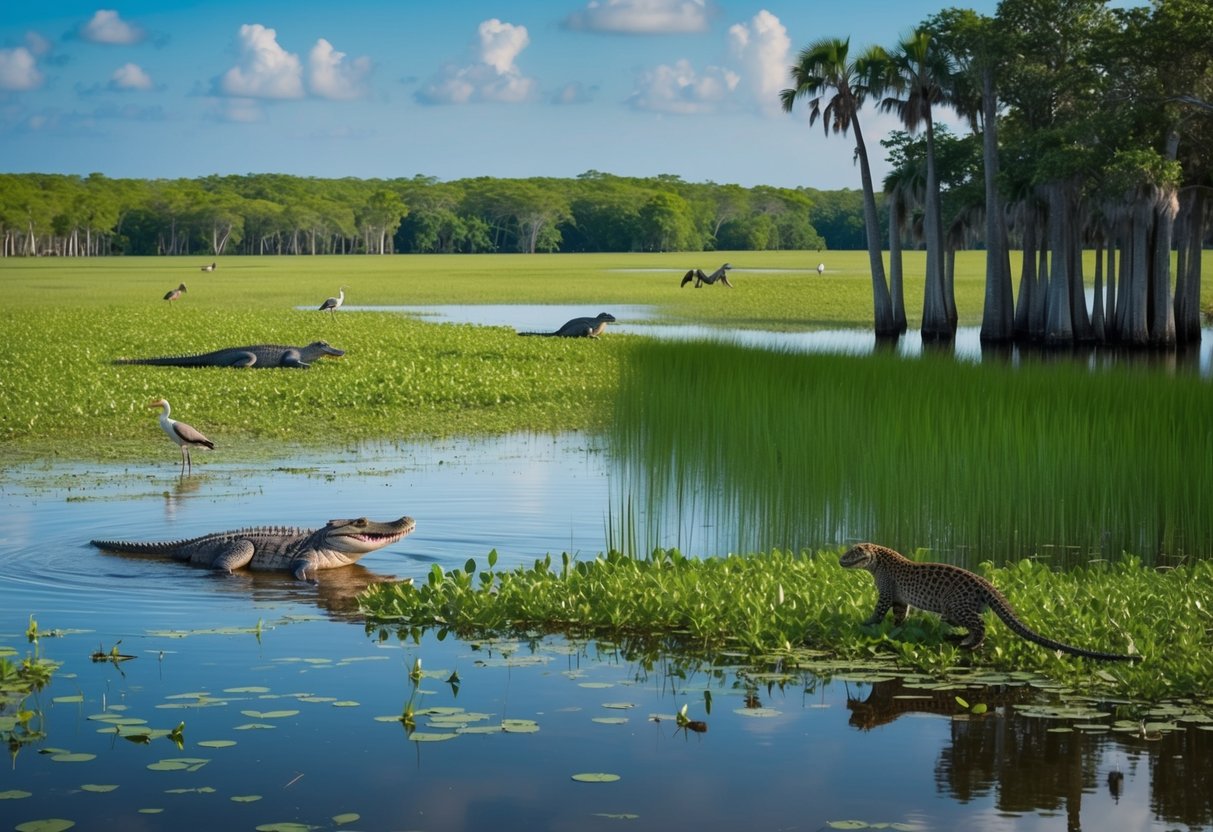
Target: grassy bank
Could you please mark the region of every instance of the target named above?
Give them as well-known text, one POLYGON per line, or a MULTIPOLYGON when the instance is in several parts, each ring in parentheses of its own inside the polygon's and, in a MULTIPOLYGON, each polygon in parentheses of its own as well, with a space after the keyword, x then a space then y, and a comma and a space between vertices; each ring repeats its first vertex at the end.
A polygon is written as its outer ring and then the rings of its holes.
POLYGON ((1057 654, 1014 635, 992 616, 983 652, 969 655, 943 640, 947 630, 937 617, 916 612, 898 629, 889 618, 877 628, 860 626, 874 608, 876 594, 869 575, 841 569, 837 551, 795 554, 784 551, 700 560, 658 550, 649 558, 630 558, 614 554, 589 561, 538 561, 533 567, 497 572, 473 563, 445 573, 435 565, 426 582, 376 585, 368 589, 362 605, 373 618, 403 628, 442 628, 470 638, 540 632, 570 633, 614 638, 651 636, 672 639, 691 650, 739 650, 749 655, 791 654, 803 645, 845 658, 895 657, 900 665, 943 675, 961 666, 1036 672, 1093 695, 1128 695, 1154 700, 1206 694, 1213 681, 1213 653, 1208 648, 1209 609, 1213 609, 1213 563, 1205 562, 1167 571, 1146 570, 1131 559, 1062 572, 1026 560, 1002 568, 984 564, 979 572, 998 586, 1033 629, 1060 641, 1092 649, 1141 654, 1141 662, 1102 662, 1057 654))

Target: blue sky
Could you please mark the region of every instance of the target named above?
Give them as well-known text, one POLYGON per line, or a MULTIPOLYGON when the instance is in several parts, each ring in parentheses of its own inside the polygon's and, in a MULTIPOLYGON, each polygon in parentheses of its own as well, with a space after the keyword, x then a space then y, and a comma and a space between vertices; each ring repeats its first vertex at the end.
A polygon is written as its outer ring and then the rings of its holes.
MULTIPOLYGON (((783 114, 776 99, 798 50, 821 36, 851 36, 854 50, 871 43, 890 44, 924 18, 949 4, 935 0, 766 0, 428 0, 179 0, 107 2, 0 0, 0 169, 151 178, 270 172, 322 177, 571 177, 590 169, 630 176, 678 175, 687 180, 827 188, 859 187, 850 140, 809 129, 803 114, 783 114)), ((873 112, 865 115, 865 133, 880 156, 876 140, 894 124, 873 112)), ((992 15, 996 0, 979 0, 966 5, 992 15)))

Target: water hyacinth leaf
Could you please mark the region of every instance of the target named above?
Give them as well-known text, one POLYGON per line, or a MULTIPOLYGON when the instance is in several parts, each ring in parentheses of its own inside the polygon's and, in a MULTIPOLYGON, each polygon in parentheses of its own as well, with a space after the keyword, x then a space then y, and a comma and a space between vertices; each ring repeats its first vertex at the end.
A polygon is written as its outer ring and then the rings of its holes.
POLYGON ((58 818, 46 818, 27 822, 16 825, 14 828, 17 832, 63 832, 75 826, 75 822, 70 820, 58 818))
POLYGON ((602 783, 615 782, 621 779, 620 775, 609 773, 590 772, 588 773, 580 773, 572 775, 572 779, 577 782, 594 783, 602 783))
POLYGON ((120 787, 115 784, 84 784, 80 787, 82 791, 97 793, 107 793, 115 790, 120 787))

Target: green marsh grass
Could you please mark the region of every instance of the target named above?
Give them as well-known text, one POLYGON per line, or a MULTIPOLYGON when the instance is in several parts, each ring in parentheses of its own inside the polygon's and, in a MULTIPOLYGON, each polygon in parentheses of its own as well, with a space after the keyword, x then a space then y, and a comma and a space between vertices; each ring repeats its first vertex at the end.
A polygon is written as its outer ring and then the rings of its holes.
MULTIPOLYGON (((1095 372, 1067 363, 1014 368, 990 363, 978 366, 932 356, 913 361, 885 355, 862 357, 774 354, 733 347, 647 342, 634 348, 623 373, 612 430, 633 512, 659 517, 691 515, 703 504, 737 523, 736 551, 815 548, 868 538, 904 551, 924 548, 962 564, 1040 556, 1063 564, 1133 553, 1154 564, 1213 555, 1213 423, 1208 419, 1213 392, 1207 380, 1123 368, 1095 372)), ((637 535, 622 523, 615 533, 621 543, 637 535)), ((641 538, 640 553, 656 544, 641 538)))
POLYGON ((968 655, 943 639, 949 629, 934 615, 914 612, 900 629, 888 619, 876 628, 861 626, 875 606, 876 593, 869 575, 841 569, 838 550, 795 553, 778 551, 720 558, 687 558, 675 550, 655 550, 649 557, 633 558, 615 552, 589 560, 546 557, 531 566, 495 571, 495 554, 489 554, 487 569, 471 560, 461 569, 432 568, 426 580, 407 584, 375 584, 362 597, 362 607, 374 621, 406 630, 434 628, 471 638, 559 633, 577 636, 659 638, 683 651, 739 650, 750 656, 793 655, 806 646, 843 659, 895 658, 901 665, 941 675, 972 667, 1036 672, 1092 695, 1128 695, 1153 700, 1207 694, 1213 675, 1210 611, 1213 607, 1213 562, 1203 561, 1167 570, 1149 570, 1133 557, 1059 572, 1028 558, 1000 568, 985 562, 977 571, 1001 589, 1031 628, 1054 639, 1095 650, 1138 653, 1141 662, 1102 662, 1057 654, 1019 637, 991 618, 986 645, 980 653, 968 655))

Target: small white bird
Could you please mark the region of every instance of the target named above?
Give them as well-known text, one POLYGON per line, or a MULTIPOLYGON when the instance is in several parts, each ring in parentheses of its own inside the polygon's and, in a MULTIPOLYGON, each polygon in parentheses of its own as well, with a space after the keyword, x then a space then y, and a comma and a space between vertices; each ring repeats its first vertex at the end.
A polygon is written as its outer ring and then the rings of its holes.
POLYGON ((823 274, 826 268, 824 263, 819 263, 816 269, 819 275, 823 274))
POLYGON ((170 302, 179 299, 182 294, 187 291, 185 283, 181 283, 177 288, 168 292, 164 296, 164 300, 170 302))
POLYGON ((160 424, 166 435, 181 448, 182 456, 182 474, 184 475, 187 469, 192 473, 192 462, 190 458, 190 447, 203 447, 210 450, 214 450, 214 443, 193 427, 185 423, 170 418, 171 409, 168 400, 161 398, 150 403, 148 407, 163 409, 159 418, 160 424))
POLYGON ((216 262, 212 262, 211 264, 201 267, 200 271, 207 272, 214 272, 217 266, 216 262))
POLYGON ((341 307, 344 301, 344 287, 340 287, 338 297, 328 297, 319 308, 320 312, 327 310, 334 314, 337 309, 341 307))

